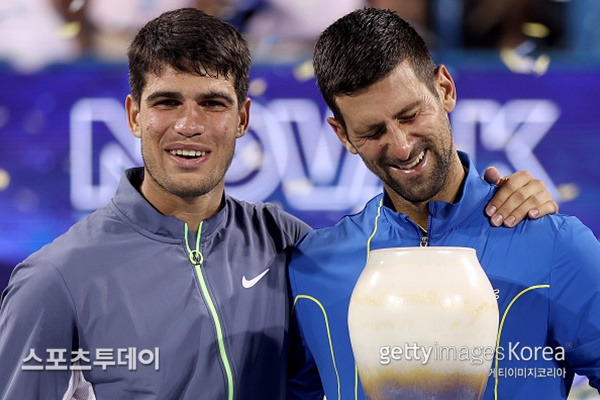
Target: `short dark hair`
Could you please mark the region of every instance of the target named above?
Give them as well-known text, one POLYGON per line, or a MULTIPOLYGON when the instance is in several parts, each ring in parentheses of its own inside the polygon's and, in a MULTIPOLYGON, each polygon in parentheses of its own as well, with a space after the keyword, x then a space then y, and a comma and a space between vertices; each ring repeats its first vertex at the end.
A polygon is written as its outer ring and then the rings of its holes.
POLYGON ((150 21, 139 31, 128 48, 129 72, 129 85, 133 99, 139 103, 146 83, 147 73, 151 72, 159 74, 166 65, 178 71, 196 73, 202 76, 233 78, 233 84, 240 107, 247 97, 249 82, 250 54, 246 40, 242 36, 233 26, 196 8, 183 8, 177 10, 169 11, 150 21))
POLYGON ((350 95, 375 83, 388 75, 402 62, 408 58, 418 78, 424 82, 431 91, 435 93, 434 78, 436 67, 426 44, 411 25, 392 11, 367 7, 350 13, 337 20, 320 35, 315 45, 313 64, 319 88, 324 99, 336 118, 344 124, 343 117, 334 100, 335 96, 341 94, 350 95))

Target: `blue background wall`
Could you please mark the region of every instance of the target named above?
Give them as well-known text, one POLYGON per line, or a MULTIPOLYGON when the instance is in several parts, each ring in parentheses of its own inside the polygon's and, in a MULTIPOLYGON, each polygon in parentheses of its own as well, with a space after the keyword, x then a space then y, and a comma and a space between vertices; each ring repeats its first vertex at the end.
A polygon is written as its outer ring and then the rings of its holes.
MULTIPOLYGON (((141 164, 138 141, 128 132, 123 103, 127 93, 126 66, 88 63, 52 67, 34 75, 23 75, 0 69, 2 88, 0 102, 0 284, 3 288, 14 265, 64 231, 80 218, 109 200, 124 168, 141 164)), ((493 163, 505 173, 524 168, 545 181, 560 205, 561 212, 576 215, 600 237, 600 111, 600 87, 598 71, 592 68, 559 68, 541 76, 511 73, 507 70, 457 67, 449 65, 458 87, 459 103, 450 117, 458 146, 474 156, 480 172, 493 163)), ((274 201, 315 227, 332 224, 344 214, 355 211, 369 198, 381 190, 376 178, 363 167, 359 159, 346 153, 325 121, 329 114, 320 97, 313 78, 303 73, 300 67, 257 66, 252 73, 251 95, 253 99, 250 132, 239 141, 234 162, 228 174, 228 191, 235 196, 253 201, 274 201)))

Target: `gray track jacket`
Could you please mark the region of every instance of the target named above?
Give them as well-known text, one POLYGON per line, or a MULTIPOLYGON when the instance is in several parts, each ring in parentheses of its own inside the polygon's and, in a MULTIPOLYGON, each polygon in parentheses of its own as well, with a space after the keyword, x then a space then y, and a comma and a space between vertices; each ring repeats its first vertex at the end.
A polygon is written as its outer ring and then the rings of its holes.
POLYGON ((126 171, 111 202, 74 225, 71 229, 17 266, 2 297, 0 312, 0 399, 61 399, 66 398, 129 399, 279 399, 284 397, 287 354, 287 331, 289 308, 286 263, 291 246, 309 228, 303 222, 271 205, 263 204, 254 205, 225 196, 223 210, 203 223, 199 238, 178 219, 160 214, 138 193, 144 170, 137 168, 126 171))

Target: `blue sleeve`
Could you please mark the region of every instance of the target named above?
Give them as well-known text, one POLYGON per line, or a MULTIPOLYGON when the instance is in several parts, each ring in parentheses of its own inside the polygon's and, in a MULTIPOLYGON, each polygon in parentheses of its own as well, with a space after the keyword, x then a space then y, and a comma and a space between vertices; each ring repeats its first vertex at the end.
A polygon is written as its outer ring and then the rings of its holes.
POLYGON ((288 375, 287 382, 286 399, 291 400, 322 400, 324 396, 324 392, 315 361, 303 338, 298 325, 295 312, 291 317, 290 328, 290 345, 288 361, 288 375))
POLYGON ((554 263, 551 273, 550 296, 551 294, 550 325, 552 335, 565 350, 566 361, 576 374, 589 377, 590 385, 600 391, 600 244, 591 231, 575 218, 570 216, 561 226, 554 250, 554 263))
MULTIPOLYGON (((286 399, 291 400, 322 400, 324 397, 324 391, 319 373, 314 359, 303 336, 299 314, 299 309, 295 303, 295 299, 297 292, 295 285, 294 272, 293 266, 294 262, 293 256, 289 266, 289 277, 291 300, 293 304, 290 318, 289 337, 288 370, 287 374, 286 399)), ((305 236, 297 242, 297 246, 303 240, 305 236)), ((297 250, 292 253, 297 256, 297 250)))
POLYGON ((70 368, 71 353, 75 339, 73 303, 60 274, 52 265, 22 263, 15 268, 7 287, 2 295, 0 306, 0 399, 61 399, 67 390, 71 373, 70 368), (50 358, 58 359, 64 358, 65 362, 47 363, 50 358), (52 366, 64 366, 64 370, 51 370, 52 366), (28 369, 29 367, 42 369, 28 369))

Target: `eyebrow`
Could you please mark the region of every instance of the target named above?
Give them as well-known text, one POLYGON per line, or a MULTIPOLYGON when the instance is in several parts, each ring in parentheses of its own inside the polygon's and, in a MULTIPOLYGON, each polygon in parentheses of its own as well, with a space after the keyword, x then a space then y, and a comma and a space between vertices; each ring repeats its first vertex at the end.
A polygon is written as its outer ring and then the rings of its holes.
POLYGON ((204 100, 218 99, 222 99, 224 101, 229 105, 231 105, 235 104, 235 99, 227 93, 226 92, 218 91, 210 91, 206 93, 204 93, 200 96, 199 97, 204 100))
POLYGON ((420 104, 423 102, 420 100, 415 100, 415 101, 409 104, 403 108, 397 113, 394 116, 394 118, 398 119, 405 115, 407 113, 415 108, 420 104))
MULTIPOLYGON (((400 119, 404 115, 418 106, 423 101, 417 100, 402 108, 398 113, 394 114, 394 119, 400 119)), ((384 125, 380 123, 369 125, 363 129, 359 129, 355 130, 355 134, 360 136, 369 134, 369 132, 378 129, 384 125)))
MULTIPOLYGON (((202 93, 196 96, 197 100, 202 100, 221 99, 229 105, 235 104, 234 98, 227 93, 222 91, 214 90, 204 93, 202 93)), ((157 99, 162 98, 167 98, 181 100, 183 97, 180 92, 170 91, 157 91, 150 94, 145 100, 147 102, 151 102, 157 99)))
POLYGON ((151 102, 159 98, 166 98, 181 99, 182 97, 181 93, 170 91, 158 91, 150 94, 145 100, 147 102, 151 102))

